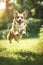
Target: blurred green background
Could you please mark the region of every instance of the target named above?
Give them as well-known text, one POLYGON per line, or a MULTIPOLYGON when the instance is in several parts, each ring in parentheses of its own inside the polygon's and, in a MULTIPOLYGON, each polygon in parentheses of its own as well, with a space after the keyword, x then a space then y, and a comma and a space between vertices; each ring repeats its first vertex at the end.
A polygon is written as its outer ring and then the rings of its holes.
POLYGON ((0 65, 43 65, 43 0, 0 0, 0 65), (27 24, 26 31, 27 32, 25 36, 23 36, 23 37, 20 42, 21 43, 17 43, 17 42, 13 40, 12 44, 9 43, 7 39, 7 35, 12 25, 13 19, 13 10, 15 9, 19 10, 17 11, 21 13, 25 10, 28 10, 27 24))
POLYGON ((13 21, 13 9, 17 9, 21 14, 24 10, 28 10, 27 24, 27 35, 23 37, 34 37, 39 35, 40 28, 42 27, 43 23, 43 1, 41 0, 0 0, 0 4, 2 1, 4 4, 0 5, 0 39, 5 39, 3 38, 7 39, 6 38, 8 31, 11 27, 11 25, 13 21), (5 4, 6 2, 6 5, 3 5, 5 4), (2 6, 2 7, 1 8, 1 6, 2 6))

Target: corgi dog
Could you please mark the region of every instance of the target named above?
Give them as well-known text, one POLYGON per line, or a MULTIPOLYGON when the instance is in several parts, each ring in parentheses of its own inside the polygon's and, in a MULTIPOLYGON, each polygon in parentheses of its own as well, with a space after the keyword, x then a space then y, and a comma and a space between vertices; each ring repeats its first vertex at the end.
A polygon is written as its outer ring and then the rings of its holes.
POLYGON ((14 9, 13 14, 14 18, 12 24, 12 26, 7 36, 8 40, 9 38, 10 44, 13 38, 14 39, 18 42, 20 38, 21 39, 23 37, 21 36, 26 34, 26 19, 28 12, 26 9, 23 13, 19 13, 16 9, 14 9))

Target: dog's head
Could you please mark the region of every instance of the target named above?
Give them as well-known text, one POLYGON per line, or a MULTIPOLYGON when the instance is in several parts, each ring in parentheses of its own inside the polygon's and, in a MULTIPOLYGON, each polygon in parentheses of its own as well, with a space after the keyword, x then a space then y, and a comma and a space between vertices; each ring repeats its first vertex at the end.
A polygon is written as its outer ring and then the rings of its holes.
POLYGON ((28 12, 28 10, 26 10, 22 13, 20 13, 15 9, 14 8, 13 14, 15 19, 18 24, 19 24, 23 23, 27 16, 28 12))

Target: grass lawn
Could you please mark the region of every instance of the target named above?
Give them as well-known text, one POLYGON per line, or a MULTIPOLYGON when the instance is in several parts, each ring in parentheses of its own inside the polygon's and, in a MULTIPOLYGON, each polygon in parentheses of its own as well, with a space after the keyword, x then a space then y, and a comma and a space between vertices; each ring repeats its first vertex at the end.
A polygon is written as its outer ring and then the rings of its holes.
POLYGON ((42 43, 40 44, 39 42, 40 40, 36 38, 31 38, 33 39, 22 39, 18 44, 17 42, 13 40, 11 45, 8 41, 9 40, 0 40, 0 65, 43 65, 43 44, 42 43))

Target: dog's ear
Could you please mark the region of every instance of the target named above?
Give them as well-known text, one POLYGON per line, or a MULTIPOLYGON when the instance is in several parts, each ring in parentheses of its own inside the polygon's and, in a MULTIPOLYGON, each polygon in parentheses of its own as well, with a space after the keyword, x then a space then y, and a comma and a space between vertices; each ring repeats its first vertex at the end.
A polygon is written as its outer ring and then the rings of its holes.
POLYGON ((24 17, 26 20, 26 18, 28 14, 28 10, 26 10, 22 13, 24 17))
POLYGON ((18 15, 18 12, 15 8, 13 11, 14 18, 15 17, 19 16, 18 15))

